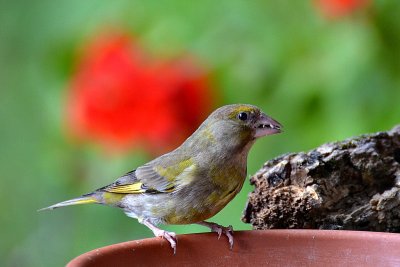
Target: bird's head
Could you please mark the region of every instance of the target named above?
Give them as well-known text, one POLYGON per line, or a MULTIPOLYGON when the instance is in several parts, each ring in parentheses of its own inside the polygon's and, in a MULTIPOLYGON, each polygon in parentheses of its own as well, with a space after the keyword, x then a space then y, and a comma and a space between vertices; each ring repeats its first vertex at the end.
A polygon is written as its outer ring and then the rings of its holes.
POLYGON ((236 134, 245 136, 251 139, 255 139, 264 136, 279 133, 282 131, 282 125, 278 122, 265 114, 256 106, 245 104, 233 104, 220 107, 210 115, 208 119, 210 128, 215 128, 225 135, 236 134))
POLYGON ((204 142, 217 147, 222 146, 226 148, 231 148, 235 150, 241 147, 248 147, 247 144, 252 144, 258 137, 280 133, 282 127, 280 123, 265 114, 256 106, 245 104, 233 104, 229 105, 223 106, 214 111, 203 123, 200 127, 193 135, 191 139, 193 140, 204 142))

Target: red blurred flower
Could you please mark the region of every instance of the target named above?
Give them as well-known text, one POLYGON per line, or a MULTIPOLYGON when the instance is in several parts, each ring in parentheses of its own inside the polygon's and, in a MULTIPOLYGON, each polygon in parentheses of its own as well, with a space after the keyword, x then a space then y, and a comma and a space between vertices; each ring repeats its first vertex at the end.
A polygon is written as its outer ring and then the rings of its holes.
POLYGON ((357 10, 365 7, 369 4, 370 0, 315 0, 316 5, 323 15, 331 19, 342 17, 352 13, 357 10))
POLYGON ((116 150, 127 149, 136 146, 144 147, 152 152, 160 153, 172 148, 189 136, 194 129, 202 122, 213 106, 213 95, 210 88, 208 77, 203 69, 195 63, 193 59, 185 57, 167 61, 157 60, 150 60, 148 56, 128 34, 109 33, 95 38, 87 44, 79 61, 73 77, 67 100, 67 124, 72 134, 80 140, 91 140, 100 143, 109 149, 116 150))

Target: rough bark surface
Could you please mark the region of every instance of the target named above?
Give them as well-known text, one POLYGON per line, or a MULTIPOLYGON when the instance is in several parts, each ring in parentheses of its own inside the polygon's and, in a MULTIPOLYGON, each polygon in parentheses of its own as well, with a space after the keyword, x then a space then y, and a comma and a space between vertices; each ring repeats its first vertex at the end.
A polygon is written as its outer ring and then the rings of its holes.
POLYGON ((400 125, 387 132, 381 132, 349 139, 341 142, 328 143, 306 153, 294 153, 284 155, 269 161, 251 178, 251 182, 256 188, 250 195, 242 220, 247 223, 251 223, 255 229, 290 228, 343 229, 400 232, 400 125))

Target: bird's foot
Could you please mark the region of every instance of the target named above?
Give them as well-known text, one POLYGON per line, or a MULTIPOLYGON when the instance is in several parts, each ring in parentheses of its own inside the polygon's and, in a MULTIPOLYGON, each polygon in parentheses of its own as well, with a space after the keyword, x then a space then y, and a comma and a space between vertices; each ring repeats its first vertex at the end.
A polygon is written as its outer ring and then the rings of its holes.
POLYGON ((170 232, 163 230, 159 229, 152 232, 156 235, 155 236, 164 238, 170 243, 171 247, 174 251, 174 254, 176 254, 177 240, 176 235, 174 232, 170 232))
POLYGON ((206 221, 198 223, 211 229, 212 232, 216 232, 218 234, 218 238, 219 240, 222 234, 223 234, 227 236, 230 245, 230 249, 232 250, 234 241, 233 238, 233 227, 230 225, 227 227, 222 226, 218 224, 210 222, 205 222, 206 221))
POLYGON ((170 232, 160 229, 149 221, 145 220, 139 221, 146 226, 150 229, 151 229, 155 236, 165 238, 170 244, 174 252, 174 254, 176 254, 177 240, 176 235, 174 232, 170 232))

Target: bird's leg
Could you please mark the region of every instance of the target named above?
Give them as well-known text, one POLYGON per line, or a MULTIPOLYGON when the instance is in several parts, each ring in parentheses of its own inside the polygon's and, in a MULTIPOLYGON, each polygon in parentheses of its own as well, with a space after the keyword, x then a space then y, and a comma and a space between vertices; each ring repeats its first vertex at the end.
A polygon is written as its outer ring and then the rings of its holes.
POLYGON ((222 233, 226 235, 229 241, 230 247, 231 250, 233 247, 234 240, 233 239, 233 229, 231 225, 230 225, 227 227, 222 226, 218 224, 211 222, 201 221, 203 222, 198 222, 197 224, 210 228, 212 232, 214 232, 218 233, 218 239, 220 238, 222 233))
POLYGON ((144 220, 140 222, 148 227, 153 232, 155 236, 164 238, 169 242, 171 246, 174 251, 174 254, 176 254, 176 250, 177 242, 176 234, 174 232, 170 232, 160 229, 156 226, 150 222, 146 220, 144 220))

